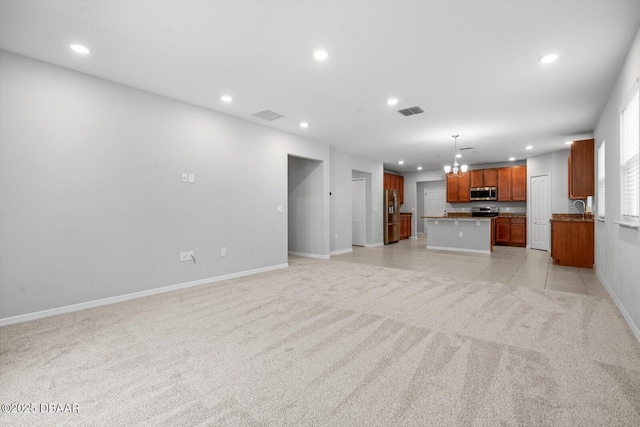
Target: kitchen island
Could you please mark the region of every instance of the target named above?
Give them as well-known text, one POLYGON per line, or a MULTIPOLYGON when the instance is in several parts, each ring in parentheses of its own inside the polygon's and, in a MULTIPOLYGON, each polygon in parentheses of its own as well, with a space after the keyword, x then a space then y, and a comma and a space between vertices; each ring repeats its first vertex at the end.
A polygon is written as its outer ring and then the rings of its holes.
POLYGON ((422 216, 425 221, 425 231, 427 235, 427 249, 433 249, 444 250, 490 254, 493 250, 494 232, 494 219, 490 218, 454 217, 438 217, 422 216))

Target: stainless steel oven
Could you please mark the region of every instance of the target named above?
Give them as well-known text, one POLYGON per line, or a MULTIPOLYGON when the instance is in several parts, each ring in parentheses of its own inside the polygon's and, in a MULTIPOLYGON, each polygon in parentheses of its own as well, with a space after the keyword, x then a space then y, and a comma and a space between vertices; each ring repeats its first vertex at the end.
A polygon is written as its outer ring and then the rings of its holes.
POLYGON ((497 200, 497 187, 474 187, 470 189, 470 201, 486 201, 497 200))

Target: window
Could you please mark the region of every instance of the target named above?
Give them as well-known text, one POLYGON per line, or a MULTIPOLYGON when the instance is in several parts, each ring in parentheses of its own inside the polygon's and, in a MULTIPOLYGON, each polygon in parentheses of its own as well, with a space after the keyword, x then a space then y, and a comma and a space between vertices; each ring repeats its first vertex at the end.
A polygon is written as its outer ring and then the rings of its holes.
POLYGON ((605 141, 603 140, 597 151, 597 160, 598 164, 597 173, 597 205, 598 217, 603 218, 605 217, 605 141))
POLYGON ((621 188, 621 212, 624 221, 638 222, 640 207, 640 137, 639 132, 640 110, 640 100, 637 80, 632 91, 621 111, 620 118, 620 152, 621 188))

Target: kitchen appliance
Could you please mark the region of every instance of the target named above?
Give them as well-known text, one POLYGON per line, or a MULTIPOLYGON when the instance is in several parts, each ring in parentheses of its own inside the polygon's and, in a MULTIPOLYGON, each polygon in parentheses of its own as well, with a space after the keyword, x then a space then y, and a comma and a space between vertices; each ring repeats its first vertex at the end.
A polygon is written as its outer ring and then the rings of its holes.
POLYGON ((470 190, 470 201, 476 201, 497 200, 497 187, 472 187, 470 190))
POLYGON ((384 204, 385 208, 384 213, 384 244, 394 243, 399 241, 399 200, 398 191, 394 189, 384 189, 384 204))
POLYGON ((492 207, 486 206, 488 207, 472 207, 471 214, 472 217, 494 217, 498 216, 499 212, 499 208, 497 207, 492 207))

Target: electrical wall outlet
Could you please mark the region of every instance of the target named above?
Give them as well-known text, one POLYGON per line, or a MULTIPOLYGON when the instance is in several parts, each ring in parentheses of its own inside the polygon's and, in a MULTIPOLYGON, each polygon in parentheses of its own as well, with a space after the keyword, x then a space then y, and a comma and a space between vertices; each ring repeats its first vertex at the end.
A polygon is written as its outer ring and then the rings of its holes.
POLYGON ((226 247, 222 247, 221 250, 221 256, 224 257, 227 255, 226 247))
POLYGON ((459 232, 458 236, 461 238, 463 237, 463 232, 459 232))
POLYGON ((184 172, 183 174, 182 172, 182 182, 188 182, 188 173, 184 172))
POLYGON ((195 174, 193 173, 189 173, 188 176, 188 182, 190 183, 194 183, 195 181, 195 174))
POLYGON ((194 251, 188 251, 186 252, 181 252, 180 255, 180 261, 193 261, 192 255, 193 257, 194 255, 194 251))

